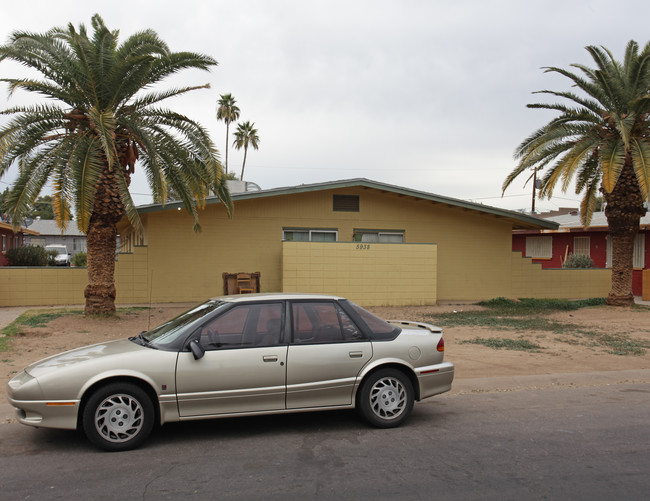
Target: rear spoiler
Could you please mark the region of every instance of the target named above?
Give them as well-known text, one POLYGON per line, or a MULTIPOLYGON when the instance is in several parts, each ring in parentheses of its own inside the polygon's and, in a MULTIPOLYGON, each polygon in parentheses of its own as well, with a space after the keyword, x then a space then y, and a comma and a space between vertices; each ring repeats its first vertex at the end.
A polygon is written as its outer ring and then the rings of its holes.
POLYGON ((410 328, 423 329, 427 330, 433 333, 437 333, 442 334, 442 328, 427 323, 410 321, 396 320, 388 320, 389 323, 396 325, 410 328))

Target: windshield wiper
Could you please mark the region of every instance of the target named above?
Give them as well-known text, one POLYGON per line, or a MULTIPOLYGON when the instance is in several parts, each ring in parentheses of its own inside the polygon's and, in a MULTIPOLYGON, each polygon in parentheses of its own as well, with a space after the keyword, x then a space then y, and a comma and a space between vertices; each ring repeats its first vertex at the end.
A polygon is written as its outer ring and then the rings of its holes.
POLYGON ((142 331, 141 333, 136 336, 130 337, 129 340, 137 343, 143 346, 151 346, 151 342, 149 340, 145 335, 146 331, 142 331))

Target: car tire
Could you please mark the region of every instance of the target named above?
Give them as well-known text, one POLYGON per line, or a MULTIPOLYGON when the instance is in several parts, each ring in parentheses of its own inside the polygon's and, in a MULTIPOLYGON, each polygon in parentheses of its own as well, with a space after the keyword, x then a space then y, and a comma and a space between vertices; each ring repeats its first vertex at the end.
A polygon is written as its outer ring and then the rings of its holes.
POLYGON ((112 452, 123 451, 136 448, 144 442, 152 431, 154 423, 154 407, 151 399, 143 389, 133 383, 112 383, 100 388, 91 395, 86 404, 83 411, 83 429, 90 442, 101 449, 112 452))
POLYGON ((369 376, 362 384, 358 398, 358 409, 364 419, 373 426, 380 428, 387 428, 398 427, 408 419, 414 404, 414 393, 411 381, 404 373, 396 369, 382 369, 369 376))

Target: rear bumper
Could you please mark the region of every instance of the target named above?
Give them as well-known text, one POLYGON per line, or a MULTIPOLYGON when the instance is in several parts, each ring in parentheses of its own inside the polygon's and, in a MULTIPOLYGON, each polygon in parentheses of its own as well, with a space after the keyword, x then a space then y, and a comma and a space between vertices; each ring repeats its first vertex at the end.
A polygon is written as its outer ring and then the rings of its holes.
POLYGON ((421 367, 415 370, 416 375, 419 383, 420 391, 420 399, 424 399, 450 390, 454 376, 454 365, 450 362, 443 363, 429 366, 421 367))

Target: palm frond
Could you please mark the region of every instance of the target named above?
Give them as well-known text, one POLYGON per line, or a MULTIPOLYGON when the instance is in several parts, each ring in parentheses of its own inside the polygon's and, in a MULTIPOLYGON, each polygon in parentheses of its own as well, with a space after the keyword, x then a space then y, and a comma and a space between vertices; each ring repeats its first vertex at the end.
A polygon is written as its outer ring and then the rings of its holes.
POLYGON ((633 168, 638 182, 641 193, 644 199, 650 200, 650 141, 646 139, 633 139, 630 150, 631 154, 633 168))
POLYGON ((614 188, 624 165, 626 153, 624 144, 622 140, 617 140, 606 143, 602 148, 600 160, 602 173, 602 180, 603 188, 610 194, 614 188))

